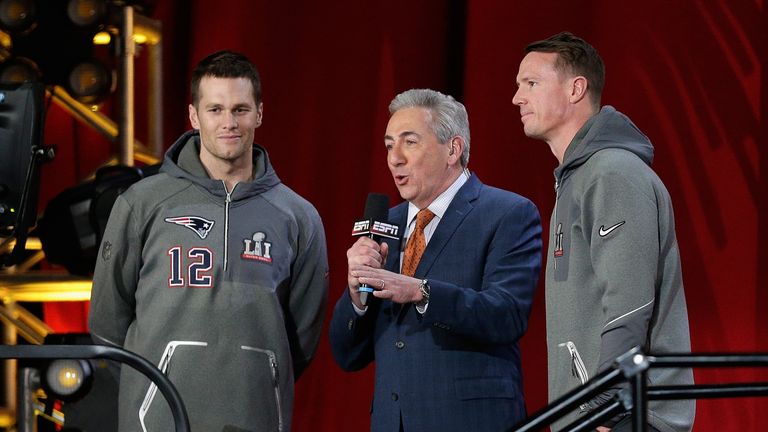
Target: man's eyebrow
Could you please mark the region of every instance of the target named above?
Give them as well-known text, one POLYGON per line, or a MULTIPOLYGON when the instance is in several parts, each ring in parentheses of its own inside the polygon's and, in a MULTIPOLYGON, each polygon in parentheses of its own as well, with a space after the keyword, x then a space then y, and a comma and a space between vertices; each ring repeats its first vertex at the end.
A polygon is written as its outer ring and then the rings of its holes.
POLYGON ((533 79, 535 79, 529 76, 524 76, 520 78, 516 81, 516 82, 518 86, 522 83, 528 82, 529 81, 533 79))
MULTIPOLYGON (((398 136, 402 138, 408 136, 412 135, 418 137, 421 135, 414 131, 403 131, 405 132, 401 132, 398 136)), ((394 140, 394 137, 393 137, 389 135, 385 135, 384 138, 386 140, 394 140)))

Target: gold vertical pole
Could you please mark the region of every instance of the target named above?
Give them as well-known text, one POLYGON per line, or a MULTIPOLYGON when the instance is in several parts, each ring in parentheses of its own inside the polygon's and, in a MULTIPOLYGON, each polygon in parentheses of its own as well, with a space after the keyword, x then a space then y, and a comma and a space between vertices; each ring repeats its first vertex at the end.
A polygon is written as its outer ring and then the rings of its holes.
POLYGON ((121 119, 119 131, 120 137, 119 162, 127 166, 134 166, 134 127, 135 123, 134 118, 134 66, 135 44, 133 37, 134 33, 134 12, 131 6, 123 7, 121 35, 123 50, 122 49, 121 75, 120 79, 122 96, 120 117, 121 119))
POLYGON ((163 102, 162 91, 163 87, 162 70, 162 42, 147 46, 148 57, 149 93, 148 101, 149 107, 148 112, 149 146, 155 156, 162 159, 163 153, 163 102))
MULTIPOLYGON (((3 407, 7 408, 9 412, 15 413, 17 406, 16 392, 17 386, 17 361, 14 359, 6 359, 4 366, 4 394, 3 407)), ((17 333, 14 326, 5 321, 2 326, 2 342, 6 345, 16 345, 17 341, 17 333)), ((15 305, 13 301, 8 301, 4 303, 8 309, 13 311, 15 305)))

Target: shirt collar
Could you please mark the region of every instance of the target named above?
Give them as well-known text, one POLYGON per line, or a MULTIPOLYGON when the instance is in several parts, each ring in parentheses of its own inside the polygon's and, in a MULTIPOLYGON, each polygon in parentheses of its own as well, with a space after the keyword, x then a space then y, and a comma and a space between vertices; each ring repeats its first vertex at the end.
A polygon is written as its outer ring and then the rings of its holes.
MULTIPOLYGON (((460 189, 469 178, 470 174, 469 169, 464 169, 457 179, 427 207, 435 215, 438 220, 442 218, 453 199, 460 189)), ((409 226, 414 220, 419 210, 417 206, 409 202, 408 211, 407 226, 409 226)))

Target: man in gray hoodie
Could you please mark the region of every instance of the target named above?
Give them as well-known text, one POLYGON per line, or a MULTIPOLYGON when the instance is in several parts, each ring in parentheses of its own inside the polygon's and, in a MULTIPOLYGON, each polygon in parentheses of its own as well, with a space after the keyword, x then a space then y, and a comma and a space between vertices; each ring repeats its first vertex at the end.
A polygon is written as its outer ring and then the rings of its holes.
MULTIPOLYGON (((256 68, 243 55, 223 50, 204 58, 193 71, 189 115, 193 130, 182 135, 167 151, 160 173, 142 180, 119 196, 112 210, 101 246, 94 276, 89 323, 94 340, 133 351, 157 365, 177 387, 186 406, 192 431, 288 431, 291 427, 294 381, 313 357, 319 341, 327 296, 328 272, 325 237, 321 220, 315 208, 279 180, 264 148, 253 143, 254 132, 262 123, 261 83, 256 68)), ((126 366, 121 371, 119 406, 120 431, 172 431, 172 419, 166 403, 146 377, 126 366)))
MULTIPOLYGON (((518 89, 512 102, 519 106, 525 135, 547 142, 560 163, 555 172, 556 203, 551 221, 546 276, 546 298, 549 398, 554 400, 610 366, 618 356, 636 346, 654 354, 690 351, 689 328, 671 200, 663 183, 650 167, 653 155, 652 143, 627 117, 610 106, 601 107, 601 94, 604 83, 604 64, 595 48, 569 32, 527 45, 517 76, 518 89)), ((668 432, 690 431, 696 409, 694 401, 652 401, 649 406, 649 429, 668 432)), ((655 385, 681 385, 694 383, 691 369, 651 369, 648 380, 655 385)), ((617 387, 600 395, 554 426, 557 430, 613 397, 617 387)), ((629 417, 619 417, 600 427, 600 431, 629 429, 629 417)))

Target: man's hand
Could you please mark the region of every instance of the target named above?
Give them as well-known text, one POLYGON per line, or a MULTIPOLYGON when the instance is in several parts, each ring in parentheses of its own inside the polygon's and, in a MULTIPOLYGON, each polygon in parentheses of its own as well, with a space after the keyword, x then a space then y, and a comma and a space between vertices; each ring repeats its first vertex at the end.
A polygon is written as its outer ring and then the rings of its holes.
POLYGON ((351 272, 352 276, 357 278, 361 283, 366 284, 375 289, 373 295, 378 298, 389 299, 394 302, 402 304, 416 302, 422 300, 422 295, 419 289, 421 279, 411 277, 381 269, 367 267, 355 270, 351 272))
POLYGON ((367 237, 361 237, 347 250, 348 266, 348 285, 351 297, 354 304, 361 309, 365 307, 360 300, 359 287, 363 284, 367 284, 374 288, 381 288, 379 283, 367 281, 362 281, 352 273, 363 270, 380 269, 384 266, 388 252, 388 244, 385 243, 379 244, 367 237))

